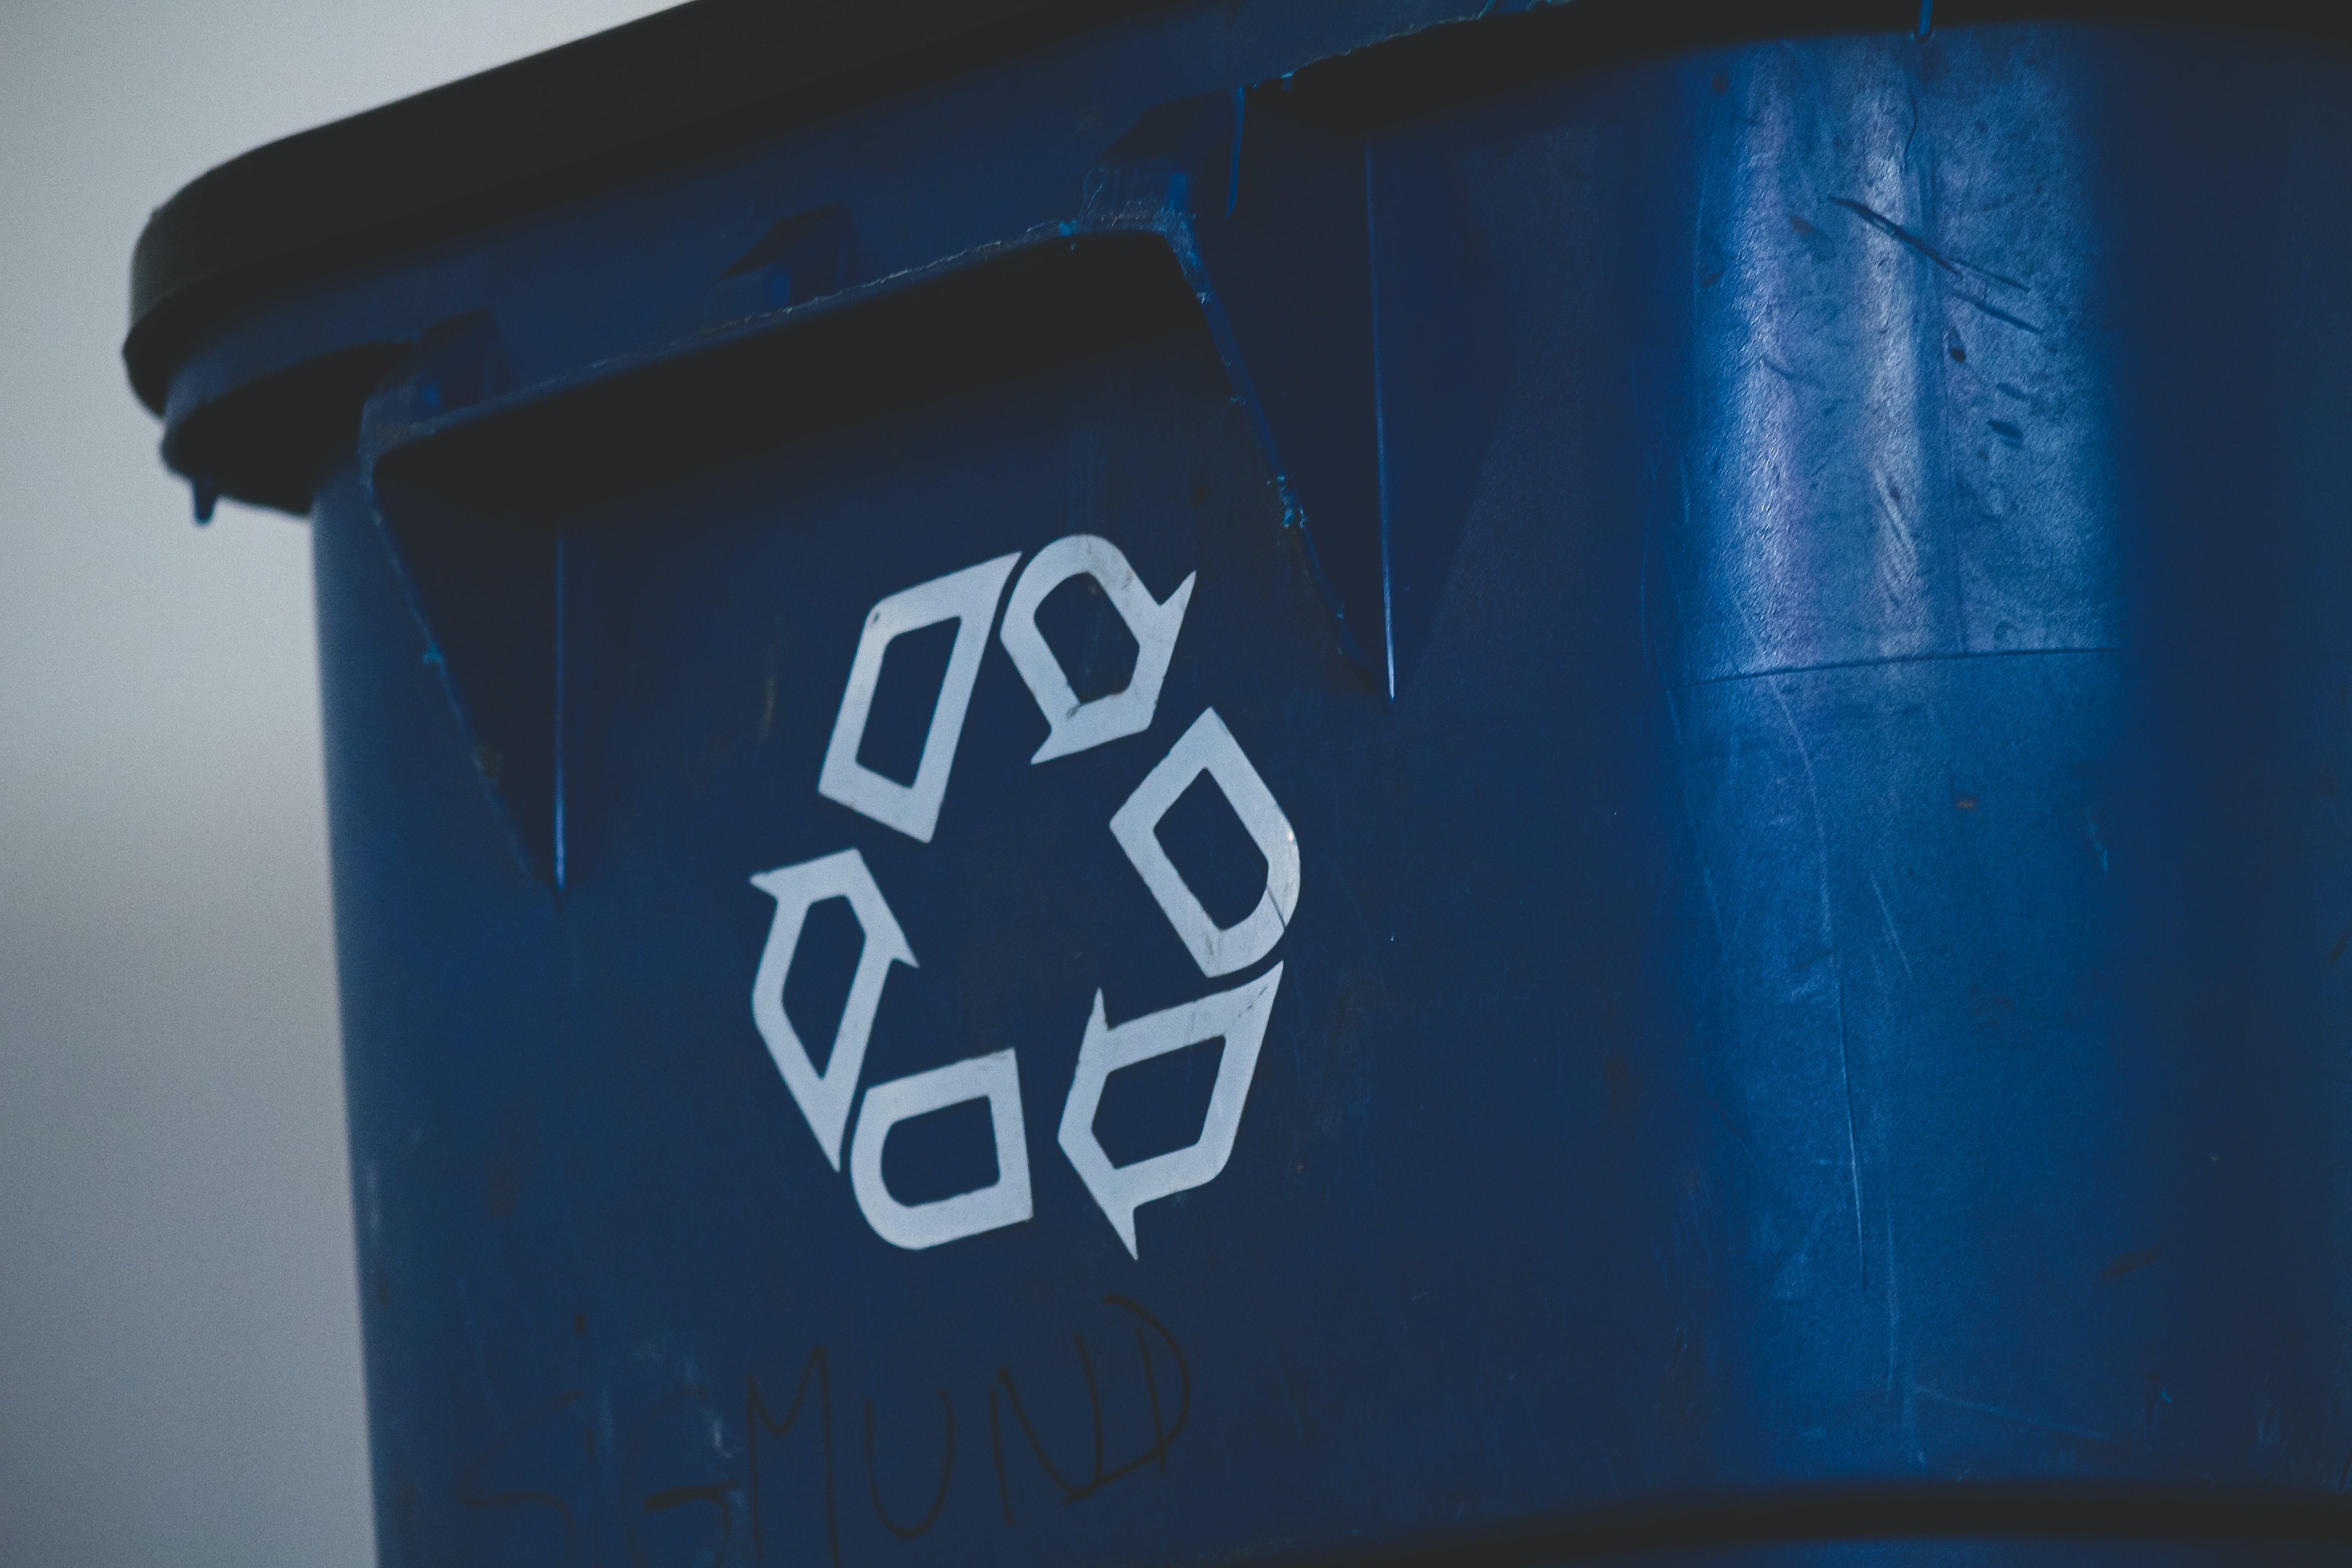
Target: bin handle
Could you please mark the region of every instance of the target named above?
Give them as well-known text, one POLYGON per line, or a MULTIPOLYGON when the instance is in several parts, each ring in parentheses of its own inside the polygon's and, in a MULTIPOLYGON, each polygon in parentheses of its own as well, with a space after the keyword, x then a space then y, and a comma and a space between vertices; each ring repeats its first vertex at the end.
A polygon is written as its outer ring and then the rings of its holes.
POLYGON ((1005 279, 1098 257, 1107 290, 1160 289, 1172 257, 1251 426, 1345 656, 1393 700, 1401 665, 1391 614, 1391 556, 1376 348, 1370 135, 1293 111, 1281 83, 1179 100, 1149 111, 1087 174, 1076 216, 931 264, 725 323, 693 342, 603 363, 557 382, 496 393, 496 335, 478 316, 443 324, 370 397, 362 413, 358 459, 416 614, 482 774, 529 868, 554 887, 564 880, 560 821, 555 501, 520 475, 561 473, 560 450, 577 451, 583 411, 607 396, 658 407, 657 387, 736 363, 771 368, 786 342, 803 365, 812 341, 859 328, 877 310, 945 312, 965 329, 986 331, 986 291, 1005 279), (545 441, 548 462, 516 462, 517 442, 545 441), (1127 264, 1146 251, 1160 258, 1148 269, 1127 264))

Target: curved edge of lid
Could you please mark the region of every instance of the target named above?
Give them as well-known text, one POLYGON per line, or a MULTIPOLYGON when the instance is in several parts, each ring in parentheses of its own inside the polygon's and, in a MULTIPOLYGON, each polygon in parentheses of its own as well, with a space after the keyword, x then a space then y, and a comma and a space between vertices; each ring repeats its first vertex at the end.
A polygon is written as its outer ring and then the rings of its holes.
MULTIPOLYGON (((152 214, 134 249, 130 332, 121 349, 135 393, 158 415, 184 359, 236 314, 303 282, 661 169, 747 139, 987 65, 1052 38, 1177 4, 1180 0, 688 0, 688 4, 252 151, 198 177, 152 214)), ((1443 28, 1435 56, 1409 59, 1379 46, 1349 57, 1319 96, 1399 104, 1447 94, 1465 77, 1491 90, 1516 73, 1472 38, 1498 9, 1525 23, 1566 23, 1565 39, 1587 21, 1619 46, 1694 45, 1790 30, 1893 31, 2038 19, 2273 28, 2336 47, 2352 47, 2352 26, 2282 0, 2246 0, 2221 15, 2206 0, 1690 0, 1667 7, 1632 0, 1486 0, 1469 27, 1443 28)), ((1534 51, 1524 68, 1557 68, 1555 53, 1534 51)))
POLYGON ((1162 0, 694 0, 669 10, 253 150, 197 177, 152 214, 132 252, 130 330, 122 352, 134 392, 159 414, 179 364, 214 327, 271 294, 330 272, 677 162, 735 139, 816 116, 1087 26, 1168 4, 1162 0))

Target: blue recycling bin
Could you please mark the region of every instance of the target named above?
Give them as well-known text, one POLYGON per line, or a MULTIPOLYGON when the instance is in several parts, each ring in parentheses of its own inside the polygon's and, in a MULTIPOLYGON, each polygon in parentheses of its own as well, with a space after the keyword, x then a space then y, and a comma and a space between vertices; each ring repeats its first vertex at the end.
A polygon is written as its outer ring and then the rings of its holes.
POLYGON ((2341 1563, 2352 1541, 2352 66, 2324 23, 2248 7, 1333 0, 700 4, 253 153, 188 186, 140 241, 128 366, 198 505, 237 496, 312 519, 374 1494, 386 1564, 1906 1563, 2341 1563))

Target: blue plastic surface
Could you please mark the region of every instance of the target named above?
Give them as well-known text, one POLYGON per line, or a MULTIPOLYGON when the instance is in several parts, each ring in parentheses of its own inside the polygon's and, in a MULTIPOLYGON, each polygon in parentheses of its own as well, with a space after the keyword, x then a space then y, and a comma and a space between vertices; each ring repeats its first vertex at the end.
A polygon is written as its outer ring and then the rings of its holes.
MULTIPOLYGON (((184 371, 185 401, 330 350, 402 349, 315 506, 341 966, 377 1490, 385 1563, 1133 1563, 1411 1553, 1528 1563, 1655 1545, 1662 1564, 2340 1561, 2352 1440, 2352 547, 2339 469, 2352 408, 2352 88, 2343 60, 2249 36, 2051 23, 1547 57, 1539 21, 1494 19, 1297 75, 1354 42, 1333 18, 1242 47, 1224 9, 1179 12, 375 272, 279 306, 184 371), (1273 988, 1228 1159, 1211 1179, 1135 1209, 1132 1254, 1064 1125, 1086 1040, 1252 984, 1273 988), (868 614, 902 591, 996 561, 967 708, 928 832, 819 791, 868 614), (1107 539, 1181 624, 1147 726, 1066 755, 999 627, 1024 565, 1072 535, 1107 539), (782 906, 751 879, 854 850, 911 962, 839 900, 812 908, 780 1004, 803 1042, 830 1039, 865 953, 883 979, 835 1148, 754 1021, 753 990, 782 906), (879 1176, 908 1205, 1026 1173, 1028 1217, 912 1250, 885 1238, 853 1175, 876 1087, 1006 1051, 1018 1066, 1019 1143, 972 1099, 893 1131, 879 1176), (1212 710, 1296 837, 1250 840, 1244 787, 1178 794, 1155 835, 1213 927, 1239 931, 1296 842, 1296 900, 1255 938, 1188 942, 1113 820, 1212 710)), ((1114 1167, 1191 1143, 1238 1052, 1234 1034, 1109 1073, 1089 1128, 1114 1167)), ((906 784, 960 666, 944 626, 891 642, 853 761, 906 784)), ((1078 700, 1117 693, 1143 659, 1106 591, 1076 578, 1034 616, 1078 700)))

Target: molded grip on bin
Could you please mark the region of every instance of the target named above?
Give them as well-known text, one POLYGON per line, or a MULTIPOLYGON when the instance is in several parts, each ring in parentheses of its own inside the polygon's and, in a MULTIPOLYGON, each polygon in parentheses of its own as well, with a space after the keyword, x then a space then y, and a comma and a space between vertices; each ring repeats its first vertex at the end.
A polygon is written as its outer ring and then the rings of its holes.
MULTIPOLYGON (((519 857, 532 875, 562 888, 559 711, 561 693, 560 542, 550 519, 484 503, 459 486, 407 483, 394 464, 372 475, 377 515, 411 608, 425 636, 424 657, 439 673, 478 775, 505 822, 519 857)), ((508 377, 495 324, 486 312, 471 312, 429 328, 410 353, 384 377, 361 412, 360 438, 362 452, 398 439, 401 433, 460 412, 499 393, 508 377)))
POLYGON ((1181 100, 1150 112, 1089 172, 1074 217, 918 268, 806 297, 845 274, 849 216, 836 208, 787 221, 722 279, 707 309, 719 322, 702 338, 540 386, 501 393, 495 331, 479 316, 437 327, 369 402, 362 425, 361 460, 424 631, 481 772, 531 873, 561 888, 570 863, 562 785, 585 689, 563 701, 562 521, 580 508, 887 406, 1202 322, 1261 446, 1343 650, 1392 700, 1427 638, 1500 385, 1499 334, 1475 331, 1475 281, 1459 262, 1459 237, 1381 233, 1374 219, 1381 192, 1426 177, 1384 154, 1361 126, 1296 113, 1285 84, 1181 100))
POLYGON ((769 312, 805 303, 840 290, 854 281, 857 268, 855 237, 846 208, 835 204, 788 217, 772 226, 761 241, 719 276, 704 297, 705 330, 715 331, 769 312))
POLYGON ((209 521, 212 499, 222 495, 296 513, 308 512, 320 477, 351 450, 362 405, 377 385, 411 351, 409 342, 355 343, 251 380, 215 398, 190 398, 184 407, 178 388, 168 409, 163 456, 169 468, 188 477, 195 489, 198 521, 209 521))
POLYGON ((1386 638, 1370 247, 1362 138, 1281 113, 1278 89, 1203 95, 1148 112, 1087 177, 1081 229, 1103 232, 1139 230, 1163 235, 1177 258, 1271 469, 1290 526, 1298 527, 1345 653, 1393 696, 1393 658, 1386 638))
POLYGON ((1197 313, 1159 236, 1126 234, 1069 237, 1055 232, 796 306, 671 350, 565 381, 454 405, 450 389, 495 380, 422 351, 372 399, 362 425, 360 466, 385 539, 480 774, 529 872, 560 889, 577 868, 583 824, 565 806, 592 755, 604 694, 600 638, 584 633, 585 600, 564 574, 563 531, 583 514, 638 490, 913 402, 1192 326, 1197 313))
POLYGON ((1427 214, 1454 205, 1443 165, 1393 150, 1354 106, 1329 98, 1310 108, 1287 81, 1179 101, 1150 111, 1108 153, 1087 180, 1084 226, 1100 231, 1143 229, 1165 235, 1181 265, 1280 488, 1287 521, 1300 528, 1345 650, 1392 700, 1426 645, 1499 400, 1507 357, 1505 329, 1469 224, 1429 224, 1427 214), (1389 205, 1415 214, 1412 223, 1383 223, 1389 205))

